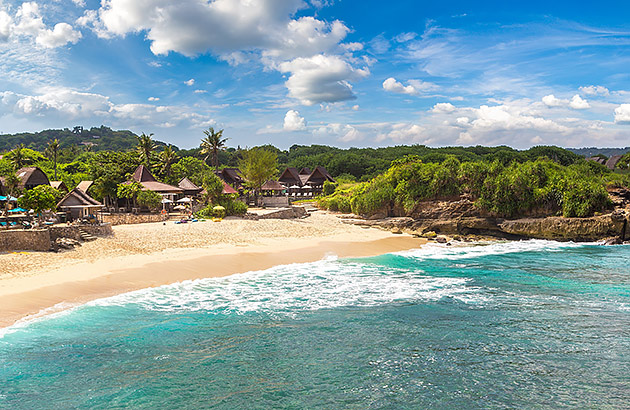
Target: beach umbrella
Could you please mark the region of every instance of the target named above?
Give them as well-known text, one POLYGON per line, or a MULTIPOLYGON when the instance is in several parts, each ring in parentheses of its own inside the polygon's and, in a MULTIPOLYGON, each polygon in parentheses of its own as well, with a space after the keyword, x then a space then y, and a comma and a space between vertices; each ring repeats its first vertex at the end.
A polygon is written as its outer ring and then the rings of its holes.
POLYGON ((9 210, 8 212, 15 213, 22 213, 27 212, 27 210, 20 207, 9 210))
POLYGON ((173 201, 167 198, 163 198, 161 202, 161 203, 165 204, 172 203, 173 201))
POLYGON ((176 202, 181 203, 187 203, 191 202, 191 198, 187 197, 183 197, 185 198, 182 198, 176 201, 176 202))
POLYGON ((307 185, 304 186, 300 189, 307 190, 311 190, 311 187, 307 185))
POLYGON ((182 210, 186 209, 186 206, 182 205, 178 205, 176 206, 172 209, 178 210, 182 210))
POLYGON ((293 185, 288 188, 292 189, 297 189, 301 188, 297 185, 293 185))

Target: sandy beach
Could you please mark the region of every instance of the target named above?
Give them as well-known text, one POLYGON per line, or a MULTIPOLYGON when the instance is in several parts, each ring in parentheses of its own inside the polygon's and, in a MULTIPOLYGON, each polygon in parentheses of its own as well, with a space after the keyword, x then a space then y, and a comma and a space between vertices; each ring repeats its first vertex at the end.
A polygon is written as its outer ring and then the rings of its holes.
POLYGON ((278 265, 316 261, 330 255, 341 257, 362 257, 415 248, 422 246, 423 240, 406 235, 395 235, 390 232, 344 224, 333 214, 319 211, 304 220, 259 220, 227 219, 219 223, 205 222, 177 225, 172 222, 134 225, 123 225, 114 227, 115 236, 86 243, 76 250, 57 253, 12 253, 0 255, 0 296, 3 302, 0 312, 0 326, 10 325, 21 318, 55 307, 59 309, 96 299, 144 288, 164 285, 185 280, 223 276, 255 270, 265 269, 278 265))

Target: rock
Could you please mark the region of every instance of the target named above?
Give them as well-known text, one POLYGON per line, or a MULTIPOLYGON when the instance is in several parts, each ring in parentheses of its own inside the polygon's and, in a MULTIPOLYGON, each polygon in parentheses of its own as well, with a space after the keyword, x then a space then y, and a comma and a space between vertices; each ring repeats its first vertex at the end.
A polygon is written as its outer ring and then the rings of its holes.
POLYGON ((620 245, 624 243, 619 237, 614 237, 616 238, 610 238, 604 241, 604 245, 620 245))
POLYGON ((397 227, 395 227, 391 229, 391 232, 394 234, 401 234, 403 233, 401 229, 397 227))
POLYGON ((422 234, 422 237, 430 239, 437 237, 437 234, 433 231, 429 231, 422 234))
POLYGON ((613 218, 611 214, 587 218, 567 218, 561 217, 529 218, 505 221, 500 224, 501 231, 510 234, 533 238, 556 240, 594 241, 607 237, 620 236, 624 219, 618 220, 618 216, 613 218))
POLYGON ((441 243, 447 243, 448 241, 446 237, 441 235, 435 238, 436 242, 441 243))
POLYGON ((57 238, 55 241, 55 248, 58 249, 73 249, 74 247, 81 246, 80 242, 74 239, 62 237, 61 238, 57 238))

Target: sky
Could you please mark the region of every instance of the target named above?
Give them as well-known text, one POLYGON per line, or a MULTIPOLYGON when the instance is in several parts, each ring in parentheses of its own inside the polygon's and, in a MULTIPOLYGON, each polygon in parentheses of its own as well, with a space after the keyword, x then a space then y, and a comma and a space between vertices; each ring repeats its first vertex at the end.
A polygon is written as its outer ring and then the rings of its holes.
POLYGON ((431 146, 507 145, 522 149, 537 145, 622 147, 630 145, 630 2, 529 1, 525 2, 322 0, 53 0, 27 2, 0 0, 0 133, 32 132, 50 128, 106 126, 154 134, 154 138, 185 148, 198 147, 204 128, 224 129, 230 147, 272 144, 284 149, 294 144, 321 144, 350 147, 420 144, 431 146))

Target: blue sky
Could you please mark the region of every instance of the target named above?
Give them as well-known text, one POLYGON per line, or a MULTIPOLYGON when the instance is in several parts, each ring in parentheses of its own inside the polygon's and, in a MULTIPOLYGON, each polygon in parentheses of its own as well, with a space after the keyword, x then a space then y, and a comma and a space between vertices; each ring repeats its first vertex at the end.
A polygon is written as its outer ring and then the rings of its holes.
POLYGON ((542 144, 568 146, 630 146, 630 7, 623 2, 452 2, 316 0, 56 0, 25 2, 0 0, 0 134, 49 128, 108 125, 114 128, 155 134, 156 138, 186 148, 197 146, 206 127, 224 128, 230 145, 250 146, 269 143, 285 148, 293 144, 326 144, 344 147, 408 144, 445 145, 509 145, 520 149, 542 144))

